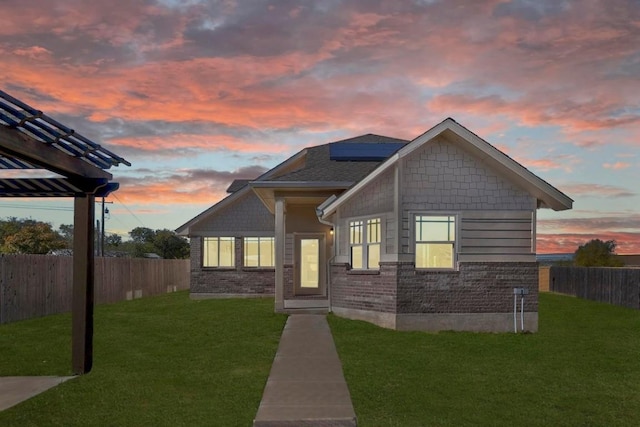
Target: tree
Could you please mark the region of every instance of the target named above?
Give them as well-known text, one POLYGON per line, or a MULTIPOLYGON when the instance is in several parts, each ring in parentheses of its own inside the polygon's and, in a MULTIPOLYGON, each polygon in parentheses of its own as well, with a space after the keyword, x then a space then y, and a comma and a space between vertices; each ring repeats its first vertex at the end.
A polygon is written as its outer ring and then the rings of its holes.
POLYGON ((130 231, 131 245, 123 244, 126 249, 129 249, 134 257, 143 257, 149 253, 156 253, 161 257, 167 259, 180 259, 189 257, 189 244, 187 240, 179 236, 173 231, 165 229, 155 231, 145 227, 137 227, 130 231))
POLYGON ((156 230, 153 244, 156 249, 156 251, 163 259, 181 259, 188 258, 190 253, 190 248, 189 244, 185 238, 176 235, 176 233, 170 230, 164 229, 162 230, 156 230))
POLYGON ((66 243, 66 247, 70 249, 73 248, 74 226, 71 224, 61 224, 59 227, 59 233, 66 243))
POLYGON ((19 231, 5 238, 3 247, 3 251, 7 253, 32 254, 46 254, 52 250, 65 248, 66 245, 64 240, 57 232, 53 230, 51 224, 40 222, 22 227, 19 231))
POLYGON ((575 251, 574 263, 578 266, 591 267, 619 267, 623 265, 623 263, 615 254, 616 243, 614 240, 604 241, 598 239, 594 239, 581 246, 575 251))
POLYGON ((146 227, 136 227, 129 232, 132 241, 136 243, 152 243, 155 236, 155 232, 151 229, 146 227))
POLYGON ((0 220, 0 243, 3 244, 6 238, 20 231, 23 227, 31 225, 36 225, 37 221, 30 219, 19 219, 16 217, 9 217, 5 220, 0 220))
POLYGON ((122 243, 122 237, 117 234, 110 234, 105 236, 105 246, 113 248, 115 248, 119 247, 122 243))

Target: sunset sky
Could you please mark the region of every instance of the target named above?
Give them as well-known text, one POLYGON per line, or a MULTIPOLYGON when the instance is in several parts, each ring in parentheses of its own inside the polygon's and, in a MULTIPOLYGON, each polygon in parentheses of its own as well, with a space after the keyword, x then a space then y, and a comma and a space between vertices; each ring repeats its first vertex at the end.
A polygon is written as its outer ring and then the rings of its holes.
MULTIPOLYGON (((222 198, 232 179, 256 177, 304 147, 369 133, 412 139, 447 117, 452 117, 575 200, 573 211, 538 210, 538 253, 571 252, 591 238, 616 239, 619 253, 640 253, 640 2, 636 0, 571 1, 551 0, 440 1, 434 0, 285 1, 113 0, 109 1, 1 0, 0 5, 0 88, 131 161, 132 167, 121 166, 111 171, 122 188, 112 197, 106 230, 124 235, 137 226, 174 229, 222 198)), ((30 217, 58 224, 73 222, 71 200, 0 200, 0 217, 30 217)))

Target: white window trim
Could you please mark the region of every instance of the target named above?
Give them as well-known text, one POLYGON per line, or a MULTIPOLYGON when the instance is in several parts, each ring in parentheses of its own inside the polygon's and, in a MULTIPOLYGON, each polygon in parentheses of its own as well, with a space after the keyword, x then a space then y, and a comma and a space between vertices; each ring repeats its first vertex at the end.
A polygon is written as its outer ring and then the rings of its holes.
POLYGON ((243 251, 242 252, 243 257, 242 262, 242 267, 249 269, 275 269, 275 238, 272 236, 246 236, 242 238, 243 251), (258 239, 258 265, 254 266, 248 266, 246 263, 246 255, 247 257, 246 248, 246 239, 258 239), (260 262, 260 241, 264 239, 271 239, 272 243, 272 251, 273 265, 261 265, 260 262))
POLYGON ((233 236, 202 236, 202 249, 201 262, 202 268, 209 269, 235 269, 237 261, 235 252, 236 248, 237 238, 233 236), (220 265, 220 239, 232 239, 233 244, 232 251, 233 262, 232 265, 220 265), (207 239, 217 239, 218 251, 217 250, 218 256, 217 265, 205 265, 205 248, 207 244, 207 239))
POLYGON ((383 244, 385 241, 384 229, 385 219, 384 215, 375 215, 371 216, 350 218, 346 219, 348 254, 349 263, 353 270, 362 271, 379 271, 379 264, 377 268, 369 268, 368 265, 369 246, 372 245, 377 244, 379 248, 379 262, 381 262, 384 253, 383 248, 383 244), (379 220, 380 236, 380 241, 376 243, 370 243, 368 237, 368 220, 379 220), (358 221, 362 221, 362 243, 355 245, 351 243, 351 223, 352 223, 358 221), (362 268, 353 268, 352 251, 352 246, 362 246, 362 268))
MULTIPOLYGON (((416 270, 425 271, 459 271, 458 259, 461 236, 460 229, 460 212, 444 211, 409 211, 411 239, 411 250, 413 254, 414 264, 415 266, 416 248, 417 240, 416 217, 421 216, 453 216, 455 223, 455 238, 453 241, 453 259, 452 261, 453 267, 449 268, 420 268, 416 267, 416 270)), ((438 243, 436 240, 430 243, 438 243)), ((428 243, 431 241, 426 241, 423 243, 428 243)))

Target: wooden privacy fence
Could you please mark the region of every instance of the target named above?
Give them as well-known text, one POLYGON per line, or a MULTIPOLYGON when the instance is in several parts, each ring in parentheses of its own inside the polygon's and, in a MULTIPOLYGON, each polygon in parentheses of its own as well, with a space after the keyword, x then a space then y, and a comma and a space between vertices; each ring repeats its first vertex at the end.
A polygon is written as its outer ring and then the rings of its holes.
POLYGON ((576 296, 582 298, 636 309, 640 309, 640 268, 608 268, 586 267, 560 267, 552 266, 549 273, 549 287, 551 291, 576 296))
MULTIPOLYGON (((0 324, 42 316, 71 311, 72 293, 73 258, 64 256, 29 255, 1 255, 0 260, 0 324)), ((123 300, 189 289, 189 260, 177 260, 126 258, 95 258, 95 304, 119 302, 123 300)))

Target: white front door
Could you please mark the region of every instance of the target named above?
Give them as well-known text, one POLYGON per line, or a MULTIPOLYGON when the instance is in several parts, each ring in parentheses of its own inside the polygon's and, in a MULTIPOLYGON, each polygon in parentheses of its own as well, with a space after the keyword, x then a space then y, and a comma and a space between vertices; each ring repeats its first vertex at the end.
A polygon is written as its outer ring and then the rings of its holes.
POLYGON ((324 259, 325 245, 324 235, 320 234, 295 234, 295 267, 294 271, 295 295, 320 295, 324 293, 325 271, 324 259))

